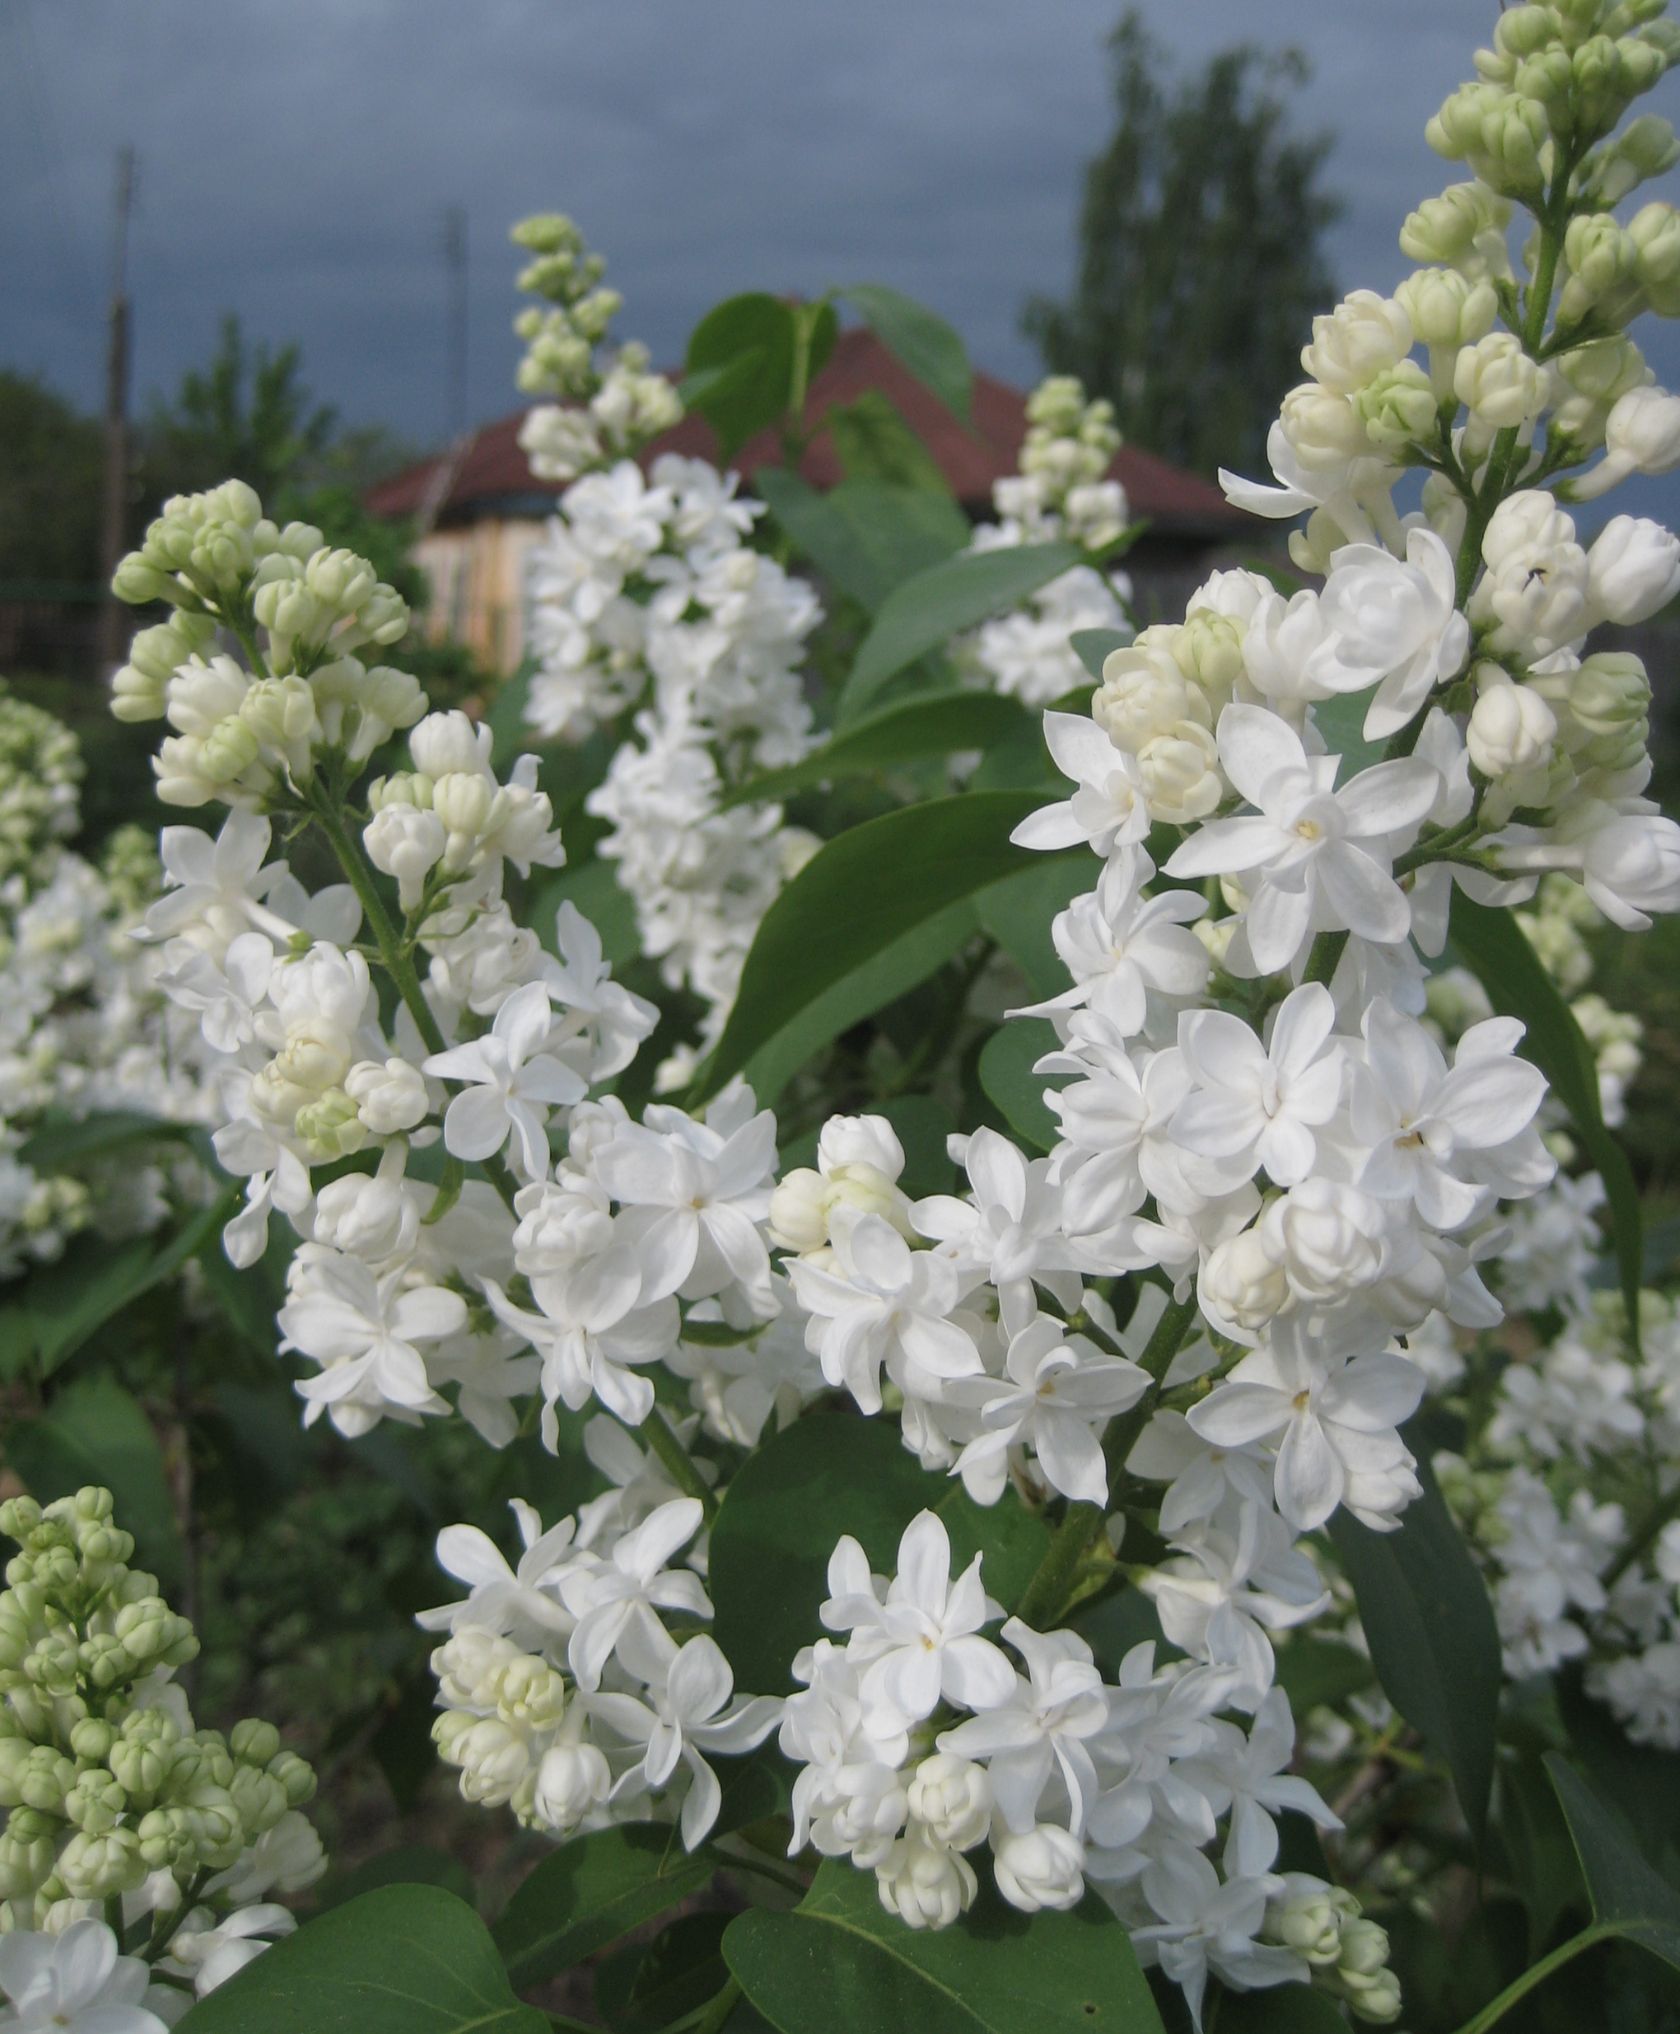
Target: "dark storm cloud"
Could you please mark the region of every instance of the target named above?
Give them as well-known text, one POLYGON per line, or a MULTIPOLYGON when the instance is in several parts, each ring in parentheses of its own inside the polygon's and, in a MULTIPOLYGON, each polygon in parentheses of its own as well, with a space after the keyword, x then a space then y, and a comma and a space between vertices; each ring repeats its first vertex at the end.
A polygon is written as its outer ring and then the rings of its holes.
MULTIPOLYGON (((109 191, 116 145, 132 139, 142 160, 132 264, 140 389, 167 387, 210 350, 221 311, 235 308, 255 335, 303 342, 308 380, 353 419, 385 421, 424 439, 443 418, 441 215, 450 203, 467 207, 472 241, 473 412, 486 417, 512 406, 510 219, 538 206, 570 209, 605 253, 629 307, 622 325, 670 360, 707 304, 737 287, 811 290, 838 279, 883 278, 926 298, 962 326, 977 360, 1023 379, 1034 367, 1017 325, 1024 297, 1067 281, 1080 167, 1108 131, 1102 42, 1118 0, 703 0, 295 0, 284 9, 233 0, 214 10, 188 0, 8 0, 0 9, 0 361, 40 370, 87 404, 97 400, 109 191)), ((1331 249, 1341 277, 1386 284, 1402 270, 1393 235, 1401 211, 1447 177, 1422 144, 1422 122, 1465 68, 1472 29, 1495 11, 1456 0, 1271 0, 1146 0, 1149 22, 1185 65, 1243 37, 1301 44, 1316 67, 1299 120, 1338 133, 1332 165, 1348 207, 1331 249)))

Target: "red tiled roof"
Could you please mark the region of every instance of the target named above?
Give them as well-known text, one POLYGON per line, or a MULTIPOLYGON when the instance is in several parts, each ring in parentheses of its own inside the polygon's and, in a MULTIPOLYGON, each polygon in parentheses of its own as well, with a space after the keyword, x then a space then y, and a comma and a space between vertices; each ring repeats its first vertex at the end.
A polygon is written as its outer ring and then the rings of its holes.
MULTIPOLYGON (((965 426, 899 363, 871 331, 860 327, 845 331, 810 388, 809 411, 817 418, 873 389, 887 396, 923 442, 959 501, 975 511, 988 509, 994 481, 1015 471, 1026 428, 1024 393, 987 374, 975 372, 972 399, 972 427, 965 426)), ((517 443, 522 410, 476 430, 462 449, 423 461, 372 487, 364 498, 371 513, 394 518, 413 515, 425 507, 439 520, 466 519, 510 498, 558 495, 562 484, 536 479, 517 443), (457 465, 441 504, 430 501, 452 457, 457 465)), ((1125 446, 1109 470, 1125 487, 1131 513, 1168 532, 1222 536, 1250 523, 1214 486, 1141 449, 1125 446)), ((717 441, 706 420, 692 414, 644 449, 643 464, 667 450, 714 461, 717 441)), ((828 488, 842 479, 842 469, 827 432, 818 429, 801 461, 801 475, 816 488, 828 488)), ((769 430, 749 440, 732 463, 746 475, 760 465, 781 463, 778 438, 769 430)))

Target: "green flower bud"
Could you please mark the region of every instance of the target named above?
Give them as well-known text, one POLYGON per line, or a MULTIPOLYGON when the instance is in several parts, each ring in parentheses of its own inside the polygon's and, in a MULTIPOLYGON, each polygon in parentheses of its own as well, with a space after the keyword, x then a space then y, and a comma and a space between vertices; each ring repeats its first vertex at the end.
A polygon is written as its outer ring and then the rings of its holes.
POLYGON ((219 722, 199 746, 199 764, 207 780, 218 785, 230 784, 257 760, 261 749, 260 737, 236 714, 230 714, 219 722))
POLYGON ((1387 451, 1398 451, 1407 445, 1432 439, 1437 425, 1437 397, 1426 372, 1414 361, 1404 360, 1379 375, 1351 398, 1373 444, 1387 451))
POLYGON ((356 1105, 342 1086, 333 1086, 298 1109, 294 1121, 295 1133, 308 1147, 311 1158, 324 1163, 353 1154, 366 1146, 368 1133, 358 1114, 356 1105))
POLYGON ((88 1717, 77 1723, 71 1731, 69 1740, 72 1751, 77 1758, 100 1766, 107 1762, 113 1745, 117 1742, 117 1735, 111 1724, 100 1718, 88 1717))
POLYGON ((56 1858, 55 1874, 71 1898, 99 1901, 137 1888, 146 1876, 148 1866, 138 1834, 130 1828, 115 1828, 96 1834, 81 1831, 73 1835, 56 1858))
POLYGON ((276 1825, 290 1807, 283 1785, 272 1775, 249 1765, 241 1765, 235 1772, 229 1791, 236 1812, 249 1841, 276 1825))
POLYGON ((312 1798, 316 1789, 316 1776, 311 1766, 297 1754, 283 1750, 268 1766, 269 1773, 283 1786, 289 1808, 300 1808, 312 1798))
POLYGON ((91 1768, 80 1775, 65 1797, 64 1813, 71 1823, 90 1834, 98 1834, 115 1827, 127 1809, 127 1795, 109 1772, 98 1768, 91 1768))
POLYGON ((229 1735, 229 1748, 235 1759, 251 1765, 266 1766, 281 1750, 281 1736, 274 1725, 261 1719, 248 1718, 237 1722, 229 1735))

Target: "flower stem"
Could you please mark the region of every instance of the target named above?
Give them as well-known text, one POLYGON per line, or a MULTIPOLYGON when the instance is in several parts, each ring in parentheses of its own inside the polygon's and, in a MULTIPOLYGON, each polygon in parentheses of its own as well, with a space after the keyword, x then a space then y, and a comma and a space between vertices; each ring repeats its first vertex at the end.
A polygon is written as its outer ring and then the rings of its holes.
MULTIPOLYGON (((1069 1606, 1078 1572, 1086 1554, 1103 1527, 1108 1512, 1103 1504, 1073 1503, 1064 1515, 1038 1568, 1018 1602, 1016 1615, 1037 1630, 1051 1630, 1069 1606)), ((1105 1449, 1111 1482, 1120 1469, 1159 1392, 1162 1380, 1198 1315, 1193 1293, 1187 1300, 1169 1305, 1152 1333, 1141 1360, 1153 1383, 1132 1411, 1113 1424, 1105 1449)))
POLYGON ((1611 1938, 1619 1932, 1613 1924, 1596 1922, 1569 1939, 1517 1978, 1485 2007, 1457 2030, 1457 2034, 1484 2034, 1524 1997, 1558 1969, 1601 1941, 1611 1938))
POLYGON ((657 1405, 650 1409, 640 1428, 630 1427, 628 1431, 645 1435, 653 1452, 684 1493, 698 1501, 708 1522, 717 1515, 718 1497, 701 1475, 699 1469, 657 1405))

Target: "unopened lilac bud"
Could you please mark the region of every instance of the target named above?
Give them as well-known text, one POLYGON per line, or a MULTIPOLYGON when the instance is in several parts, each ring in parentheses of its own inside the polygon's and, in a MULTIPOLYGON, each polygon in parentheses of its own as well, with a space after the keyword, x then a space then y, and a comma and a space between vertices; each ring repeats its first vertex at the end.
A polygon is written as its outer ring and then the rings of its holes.
POLYGON ((969 1849, 986 1835, 990 1823, 992 1796, 988 1774, 978 1763, 951 1754, 937 1753, 921 1761, 908 1784, 907 1797, 910 1817, 925 1828, 934 1840, 960 1851, 969 1849))
POLYGON ((993 1869, 999 1891, 1012 1906, 1029 1913, 1045 1909, 1067 1909, 1077 1904, 1084 1892, 1083 1844, 1066 1829, 1055 1824, 1040 1824, 1025 1832, 1006 1831, 993 1841, 993 1869))
POLYGON ((354 1102, 361 1120, 374 1135, 384 1137, 396 1135, 416 1128, 430 1112, 424 1078, 417 1067, 394 1056, 382 1062, 362 1061, 351 1067, 344 1080, 344 1089, 354 1102))
POLYGON ((895 1840, 875 1869, 881 1906, 915 1929, 936 1929, 950 1926, 973 1901, 978 1887, 974 1870, 958 1852, 915 1835, 895 1840))
POLYGON ((1472 765, 1486 778, 1495 779, 1543 766, 1549 761, 1557 732, 1557 720, 1544 698, 1530 687, 1512 682, 1502 676, 1481 689, 1469 718, 1465 742, 1472 765))
POLYGON ((611 1773, 603 1753, 592 1744, 556 1744, 544 1754, 538 1767, 531 1799, 531 1815, 537 1823, 559 1834, 568 1833, 605 1799, 611 1785, 611 1773))
POLYGON ((1512 333, 1494 332, 1459 351, 1454 370, 1454 393, 1480 423, 1491 429, 1519 428, 1538 417, 1546 401, 1548 381, 1545 369, 1525 353, 1521 341, 1512 333))
POLYGON ((434 780, 453 772, 487 774, 490 761, 491 731, 458 710, 429 714, 412 729, 408 742, 415 769, 434 780))
POLYGON ((135 1829, 119 1827, 97 1833, 79 1832, 71 1836, 55 1859, 55 1874, 71 1898, 99 1901, 136 1889, 144 1879, 149 1867, 135 1829))

